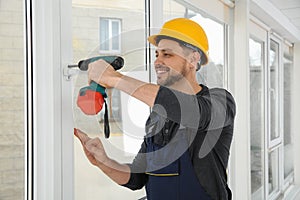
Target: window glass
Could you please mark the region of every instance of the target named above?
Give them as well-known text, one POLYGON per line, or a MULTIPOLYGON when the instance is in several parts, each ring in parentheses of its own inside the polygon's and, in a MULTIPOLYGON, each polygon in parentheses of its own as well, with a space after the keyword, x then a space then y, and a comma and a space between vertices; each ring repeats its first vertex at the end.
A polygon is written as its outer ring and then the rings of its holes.
POLYGON ((210 59, 208 64, 202 67, 199 71, 198 75, 200 83, 202 83, 210 87, 224 87, 225 82, 224 75, 224 68, 225 64, 224 57, 224 46, 225 42, 224 37, 224 25, 217 22, 209 18, 205 18, 198 14, 191 19, 193 19, 203 26, 208 38, 209 44, 209 55, 210 59))
POLYGON ((121 20, 120 19, 100 18, 100 53, 102 52, 108 54, 113 54, 120 53, 120 46, 121 48, 120 39, 121 20))
POLYGON ((252 199, 258 200, 258 199, 264 199, 264 139, 263 141, 264 135, 264 88, 263 90, 264 76, 263 55, 264 43, 251 38, 249 41, 249 51, 250 83, 250 123, 251 145, 251 187, 252 199))
POLYGON ((268 188, 269 194, 271 194, 277 191, 278 191, 279 185, 279 151, 277 147, 276 149, 272 151, 269 153, 269 157, 268 164, 269 164, 268 169, 268 188))
POLYGON ((23 2, 19 0, 11 0, 9 1, 1 1, 0 4, 0 110, 0 165, 0 200, 7 200, 16 199, 20 200, 24 199, 24 155, 24 140, 25 142, 24 133, 24 51, 24 43, 23 39, 24 35, 23 29, 24 21, 24 9, 23 2))
MULTIPOLYGON (((150 70, 146 72, 145 61, 145 47, 146 43, 145 18, 145 1, 135 0, 123 1, 73 0, 73 54, 75 63, 84 58, 102 55, 112 55, 117 54, 125 58, 125 66, 121 72, 145 81, 149 81, 149 76, 150 70)), ((87 82, 86 77, 86 73, 80 73, 74 82, 75 87, 74 94, 74 114, 75 126, 88 133, 91 137, 96 136, 100 136, 109 155, 116 160, 120 161, 129 162, 138 151, 140 139, 144 136, 144 126, 149 112, 149 108, 145 108, 142 103, 115 90, 107 90, 108 98, 109 115, 111 130, 111 136, 109 140, 103 139, 103 110, 96 116, 85 116, 76 105, 76 95, 81 87, 86 86, 87 82)), ((210 51, 211 59, 209 65, 203 67, 197 75, 200 83, 204 83, 210 87, 219 86, 223 86, 224 56, 224 28, 223 24, 218 23, 211 19, 205 18, 198 13, 196 13, 177 2, 172 0, 165 0, 162 2, 163 8, 163 18, 158 19, 163 22, 176 17, 187 17, 192 19, 201 24, 206 31, 210 45, 210 51)), ((125 199, 139 199, 146 195, 144 191, 140 191, 132 192, 125 188, 119 187, 97 169, 92 167, 83 155, 82 148, 79 143, 75 140, 75 196, 77 200, 86 199, 125 199)), ((155 78, 151 81, 155 82, 155 78)))
POLYGON ((291 97, 292 93, 291 89, 292 79, 292 74, 291 74, 293 66, 293 61, 292 52, 286 52, 285 51, 283 60, 284 74, 284 85, 283 89, 284 93, 283 98, 284 96, 284 115, 283 119, 284 127, 284 176, 285 180, 294 170, 293 163, 293 155, 294 157, 293 148, 294 148, 291 127, 291 97))
POLYGON ((101 19, 100 22, 100 52, 101 50, 108 51, 109 49, 109 21, 106 19, 101 19))
POLYGON ((120 24, 120 21, 112 21, 112 50, 120 50, 119 48, 120 44, 119 37, 120 31, 119 33, 120 27, 119 29, 120 24))
POLYGON ((279 67, 279 45, 276 41, 272 40, 270 42, 270 51, 269 60, 270 64, 269 69, 269 75, 270 79, 269 82, 269 90, 270 110, 270 139, 273 140, 279 137, 279 127, 278 129, 279 123, 278 121, 279 117, 279 81, 278 77, 279 77, 278 73, 279 67))
MULTIPOLYGON (((73 62, 76 63, 80 60, 96 56, 117 55, 124 57, 125 66, 119 71, 130 76, 149 82, 149 76, 145 64, 145 46, 146 42, 145 25, 145 8, 144 1, 136 0, 121 1, 87 0, 72 0, 72 24, 73 62)), ((109 139, 104 139, 104 104, 100 113, 96 115, 85 115, 76 104, 79 90, 88 85, 86 72, 81 72, 73 80, 74 87, 73 108, 74 123, 76 127, 87 133, 91 138, 100 137, 108 155, 113 159, 123 163, 131 162, 133 158, 138 151, 145 132, 144 127, 150 110, 146 105, 117 90, 111 89, 106 90, 107 96, 106 101, 108 105, 108 115, 110 127, 110 135, 109 139)), ((142 199, 145 195, 145 190, 132 191, 124 187, 119 186, 111 180, 102 172, 97 168, 92 166, 86 158, 81 145, 76 138, 74 142, 75 182, 75 200, 121 199, 142 199)))

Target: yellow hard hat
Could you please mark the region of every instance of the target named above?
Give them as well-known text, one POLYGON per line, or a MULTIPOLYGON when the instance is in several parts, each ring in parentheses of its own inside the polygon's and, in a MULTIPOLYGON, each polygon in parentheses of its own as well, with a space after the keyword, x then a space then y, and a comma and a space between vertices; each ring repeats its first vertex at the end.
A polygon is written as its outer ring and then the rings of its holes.
POLYGON ((204 63, 202 59, 202 65, 203 65, 207 64, 208 60, 208 52, 209 48, 208 41, 206 34, 202 27, 197 23, 189 19, 185 18, 177 18, 169 21, 164 24, 159 33, 159 34, 149 36, 148 39, 149 42, 154 45, 157 46, 156 38, 159 36, 164 36, 174 38, 183 42, 191 45, 198 48, 203 52, 202 56, 206 56, 205 57, 204 63))

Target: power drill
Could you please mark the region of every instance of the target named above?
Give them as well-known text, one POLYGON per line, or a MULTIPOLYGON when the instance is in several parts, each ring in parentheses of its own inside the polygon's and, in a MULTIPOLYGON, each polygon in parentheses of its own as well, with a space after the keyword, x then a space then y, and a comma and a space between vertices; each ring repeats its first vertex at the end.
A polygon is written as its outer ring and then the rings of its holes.
MULTIPOLYGON (((77 100, 77 105, 81 110, 83 112, 88 115, 95 115, 99 113, 102 109, 104 103, 105 104, 104 125, 104 130, 105 138, 109 138, 110 132, 108 117, 108 113, 107 104, 105 100, 106 97, 107 99, 106 88, 100 85, 93 81, 91 81, 90 85, 82 88, 80 89, 77 100)), ((109 63, 116 70, 118 70, 122 68, 124 64, 124 60, 122 57, 116 56, 98 56, 96 57, 95 57, 84 60, 79 61, 78 65, 79 69, 83 71, 87 71, 88 69, 88 65, 91 63, 100 59, 102 59, 109 63)))

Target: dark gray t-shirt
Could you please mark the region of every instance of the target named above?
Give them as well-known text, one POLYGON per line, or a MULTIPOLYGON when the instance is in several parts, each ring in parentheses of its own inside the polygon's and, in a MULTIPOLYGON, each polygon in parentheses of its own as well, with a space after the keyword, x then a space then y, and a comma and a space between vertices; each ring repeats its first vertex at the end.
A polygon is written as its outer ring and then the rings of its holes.
POLYGON ((192 164, 199 182, 212 199, 223 200, 231 199, 231 192, 227 185, 227 175, 226 171, 228 163, 229 153, 233 132, 235 112, 235 103, 231 94, 224 89, 217 88, 209 89, 202 84, 202 90, 195 95, 190 95, 161 86, 159 90, 151 113, 146 124, 146 135, 139 151, 133 162, 129 165, 131 169, 131 176, 129 182, 123 186, 133 189, 141 189, 147 182, 149 175, 145 173, 149 169, 146 158, 147 154, 147 138, 152 137, 154 143, 163 147, 168 151, 177 152, 163 162, 161 168, 179 158, 183 151, 188 150, 190 155, 192 164), (188 142, 188 147, 179 151, 175 144, 181 142, 176 135, 182 134, 183 131, 188 142))

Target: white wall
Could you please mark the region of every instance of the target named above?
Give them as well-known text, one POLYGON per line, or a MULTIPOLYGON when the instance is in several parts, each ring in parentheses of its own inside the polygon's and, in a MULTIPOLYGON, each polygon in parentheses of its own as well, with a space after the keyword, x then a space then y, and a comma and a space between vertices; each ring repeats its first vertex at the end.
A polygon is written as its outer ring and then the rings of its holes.
POLYGON ((234 135, 231 153, 230 174, 231 186, 233 194, 233 199, 249 199, 251 191, 250 190, 250 142, 249 119, 249 81, 248 64, 249 66, 248 58, 249 54, 248 50, 249 30, 249 0, 237 0, 234 10, 234 22, 233 39, 234 37, 233 46, 233 54, 229 53, 234 56, 233 66, 229 65, 229 71, 231 79, 234 79, 233 84, 233 96, 235 97, 237 112, 235 122, 234 135))

